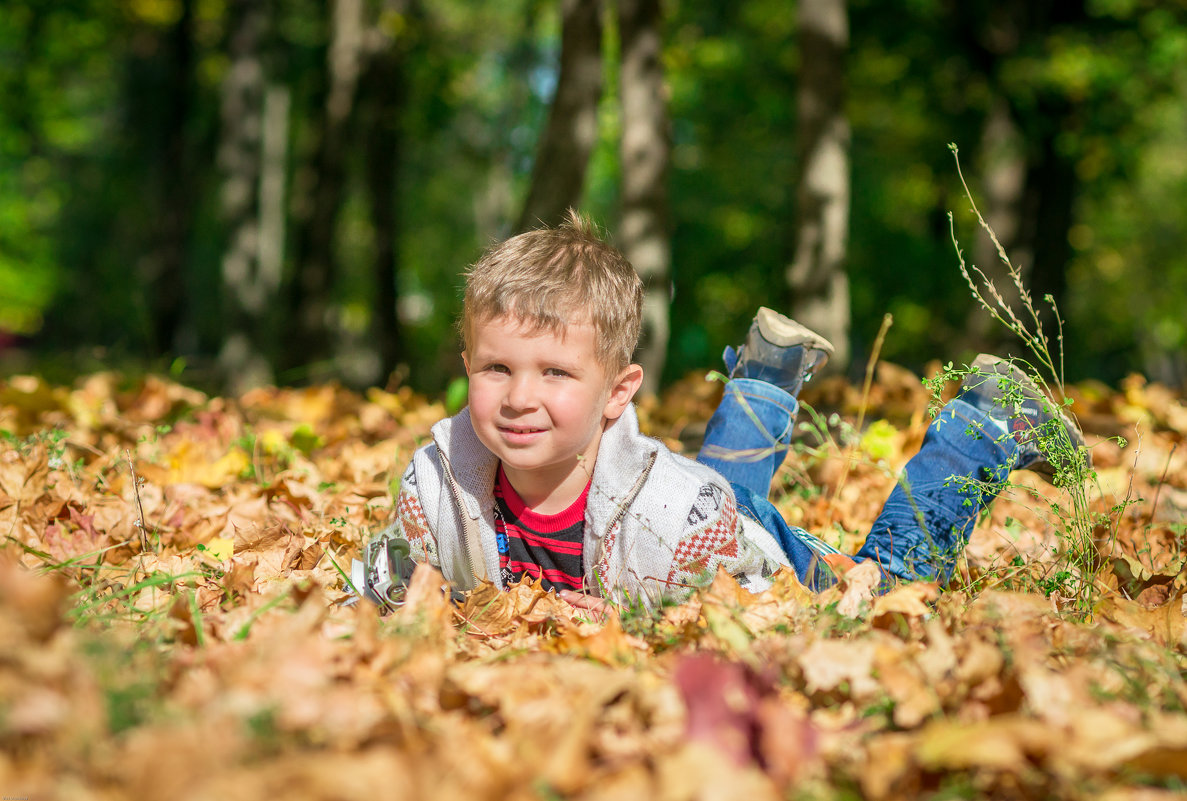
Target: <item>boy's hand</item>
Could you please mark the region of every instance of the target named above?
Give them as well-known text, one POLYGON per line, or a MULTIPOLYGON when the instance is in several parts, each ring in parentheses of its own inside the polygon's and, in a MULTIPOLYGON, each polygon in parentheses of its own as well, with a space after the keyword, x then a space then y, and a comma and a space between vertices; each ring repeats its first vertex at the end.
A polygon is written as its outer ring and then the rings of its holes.
POLYGON ((575 608, 589 612, 590 619, 596 622, 603 622, 615 611, 613 606, 604 599, 571 590, 560 590, 559 597, 575 608))

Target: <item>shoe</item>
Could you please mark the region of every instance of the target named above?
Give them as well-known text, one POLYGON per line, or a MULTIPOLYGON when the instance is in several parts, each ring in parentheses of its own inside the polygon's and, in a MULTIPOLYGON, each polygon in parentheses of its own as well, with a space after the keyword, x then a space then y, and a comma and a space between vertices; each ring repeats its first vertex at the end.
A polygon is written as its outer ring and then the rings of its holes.
POLYGON ((833 346, 824 338, 802 325, 767 307, 761 307, 757 313, 743 345, 736 351, 727 347, 724 356, 730 378, 745 378, 765 381, 782 388, 796 397, 804 384, 825 364, 834 351, 833 346))
POLYGON ((1079 427, 1061 411, 1057 405, 1043 394, 1028 375, 1011 362, 990 354, 980 354, 972 363, 970 372, 964 377, 958 397, 985 413, 997 424, 1004 435, 1010 436, 1021 446, 1018 463, 1013 467, 1033 470, 1053 483, 1059 468, 1072 467, 1074 459, 1081 460, 1085 469, 1091 469, 1091 456, 1079 427))

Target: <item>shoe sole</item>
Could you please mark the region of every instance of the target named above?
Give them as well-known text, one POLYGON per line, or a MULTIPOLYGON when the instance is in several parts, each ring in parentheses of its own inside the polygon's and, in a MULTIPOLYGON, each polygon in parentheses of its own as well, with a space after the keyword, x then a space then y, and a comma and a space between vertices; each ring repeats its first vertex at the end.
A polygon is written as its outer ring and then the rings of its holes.
POLYGON ((755 317, 761 336, 772 344, 781 347, 803 345, 806 350, 820 350, 830 357, 834 354, 834 347, 828 340, 805 326, 767 307, 760 307, 755 317))

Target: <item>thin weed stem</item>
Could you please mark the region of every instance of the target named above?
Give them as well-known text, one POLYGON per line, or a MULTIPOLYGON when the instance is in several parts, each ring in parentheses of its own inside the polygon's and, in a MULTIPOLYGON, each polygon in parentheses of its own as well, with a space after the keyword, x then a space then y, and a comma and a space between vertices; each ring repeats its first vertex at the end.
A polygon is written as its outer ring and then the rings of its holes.
POLYGON ((140 485, 140 479, 137 475, 131 455, 129 451, 125 451, 125 458, 127 462, 132 480, 133 491, 137 507, 137 519, 136 523, 140 534, 142 552, 148 552, 151 547, 146 526, 144 511, 139 489, 140 485))
MULTIPOLYGON (((1095 565, 1098 558, 1094 536, 1098 525, 1089 503, 1088 488, 1095 480, 1087 448, 1071 440, 1068 431, 1060 421, 1062 407, 1070 416, 1070 404, 1065 391, 1063 322, 1053 298, 1049 294, 1042 299, 1050 306, 1056 330, 1054 349, 1020 269, 1011 261, 999 239, 978 208, 961 168, 957 145, 950 144, 960 182, 979 225, 989 236, 1017 294, 1021 313, 1007 301, 992 280, 979 268, 966 262, 956 234, 954 216, 949 212, 950 232, 961 272, 971 291, 973 299, 998 322, 1019 338, 1033 357, 1035 364, 1015 359, 1014 364, 1048 394, 1055 396, 1056 402, 1043 410, 1055 420, 1037 433, 1037 447, 1054 472, 1053 484, 1069 493, 1071 510, 1063 511, 1052 501, 1052 507, 1062 526, 1056 526, 1064 548, 1058 574, 1073 577, 1067 582, 1078 608, 1086 616, 1090 615, 1096 594, 1095 565)), ((1022 382, 1009 377, 997 377, 1002 384, 1003 407, 1016 416, 1024 399, 1022 382)), ((967 375, 969 371, 953 370, 949 364, 945 379, 967 375)))

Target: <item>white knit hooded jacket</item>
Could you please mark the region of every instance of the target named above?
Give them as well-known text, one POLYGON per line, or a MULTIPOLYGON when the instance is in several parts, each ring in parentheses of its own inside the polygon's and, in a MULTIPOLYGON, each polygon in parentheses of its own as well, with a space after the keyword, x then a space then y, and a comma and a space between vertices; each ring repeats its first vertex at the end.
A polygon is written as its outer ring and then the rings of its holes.
MULTIPOLYGON (((756 593, 770 586, 770 576, 788 561, 772 534, 739 512, 728 482, 713 469, 671 452, 660 441, 640 434, 633 404, 603 432, 586 507, 582 563, 588 593, 621 603, 654 606, 661 600, 684 600, 694 587, 708 582, 721 566, 748 589, 756 593)), ((479 440, 466 410, 433 426, 433 442, 417 450, 404 474, 396 502, 396 519, 368 548, 368 552, 405 551, 403 539, 412 561, 436 565, 455 589, 470 589, 484 578, 499 584, 499 555, 494 523, 494 488, 498 459, 479 440)))

